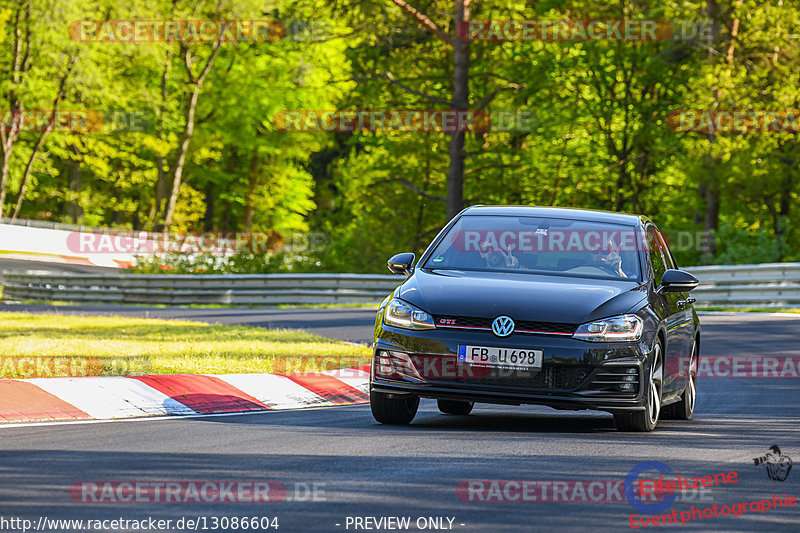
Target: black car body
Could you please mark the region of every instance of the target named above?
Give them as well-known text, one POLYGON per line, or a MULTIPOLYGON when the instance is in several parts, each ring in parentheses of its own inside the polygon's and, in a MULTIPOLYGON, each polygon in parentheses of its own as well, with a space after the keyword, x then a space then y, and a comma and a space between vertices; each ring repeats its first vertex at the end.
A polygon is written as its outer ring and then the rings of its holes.
POLYGON ((560 409, 597 409, 613 413, 618 429, 648 431, 655 427, 659 418, 690 419, 695 408, 700 326, 688 292, 698 284, 696 278, 678 268, 661 233, 647 217, 606 212, 552 208, 497 206, 477 206, 465 209, 443 229, 414 266, 414 253, 398 254, 389 261, 389 270, 409 276, 381 305, 376 317, 370 391, 373 415, 381 423, 408 424, 415 416, 420 397, 438 399, 441 412, 468 415, 474 402, 545 405, 560 409))

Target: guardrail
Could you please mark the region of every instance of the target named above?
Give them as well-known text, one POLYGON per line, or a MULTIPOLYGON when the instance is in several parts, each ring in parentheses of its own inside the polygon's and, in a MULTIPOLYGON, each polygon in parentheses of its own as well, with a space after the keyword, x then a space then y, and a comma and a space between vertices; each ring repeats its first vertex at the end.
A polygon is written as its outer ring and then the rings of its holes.
POLYGON ((386 275, 337 274, 207 275, 82 274, 41 271, 27 271, 23 272, 5 271, 3 300, 51 300, 76 302, 185 305, 194 304, 261 305, 378 303, 404 280, 404 276, 386 275))
MULTIPOLYGON (((53 300, 75 302, 185 305, 190 304, 264 305, 309 304, 377 304, 403 281, 404 277, 391 275, 334 274, 207 275, 78 274, 37 271, 12 272, 5 272, 3 299, 9 300, 53 300)), ((687 267, 702 283, 693 293, 698 307, 723 306, 791 307, 800 305, 800 262, 752 265, 687 267)))
POLYGON ((698 307, 722 306, 727 307, 800 307, 800 263, 769 263, 763 264, 724 266, 703 266, 685 268, 700 280, 700 286, 691 293, 697 300, 698 307))

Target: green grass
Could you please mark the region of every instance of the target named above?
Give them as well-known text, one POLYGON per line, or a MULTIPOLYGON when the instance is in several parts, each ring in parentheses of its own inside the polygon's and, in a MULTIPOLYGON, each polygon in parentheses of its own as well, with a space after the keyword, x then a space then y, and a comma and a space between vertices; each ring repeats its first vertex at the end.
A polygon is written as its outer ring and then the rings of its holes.
MULTIPOLYGON (((377 310, 379 304, 349 303, 320 303, 316 304, 312 303, 305 304, 238 304, 234 305, 224 304, 191 304, 179 305, 176 307, 185 308, 214 309, 227 308, 274 309, 299 309, 312 308, 328 309, 345 308, 377 310)), ((66 301, 56 300, 20 300, 18 304, 44 304, 59 307, 73 306, 85 304, 85 302, 66 301)), ((172 308, 177 306, 170 304, 134 304, 127 303, 118 305, 134 308, 172 308)), ((2 286, 0 286, 0 299, 2 296, 2 286)))
POLYGON ((340 342, 296 330, 271 330, 248 326, 212 325, 187 321, 105 317, 89 317, 49 314, 0 313, 0 378, 52 377, 74 375, 126 375, 195 373, 301 372, 360 366, 368 363, 371 351, 368 347, 340 342))
POLYGON ((698 311, 712 311, 735 312, 753 312, 776 313, 800 313, 800 308, 782 308, 772 307, 768 308, 760 307, 704 307, 702 308, 698 308, 698 311))

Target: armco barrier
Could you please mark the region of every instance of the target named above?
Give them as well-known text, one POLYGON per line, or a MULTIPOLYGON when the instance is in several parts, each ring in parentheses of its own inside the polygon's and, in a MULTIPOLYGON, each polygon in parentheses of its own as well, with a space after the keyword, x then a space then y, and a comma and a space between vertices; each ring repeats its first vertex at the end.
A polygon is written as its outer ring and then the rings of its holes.
MULTIPOLYGON (((3 298, 7 300, 53 300, 75 302, 157 304, 215 304, 248 305, 378 303, 404 280, 403 276, 347 274, 196 275, 82 274, 27 271, 5 273, 3 298)), ((750 265, 687 267, 702 283, 692 294, 697 300, 698 307, 725 306, 791 307, 800 305, 800 262, 750 265)))
POLYGON ((696 276, 701 282, 699 287, 691 294, 697 299, 698 307, 724 306, 729 307, 793 307, 800 306, 800 263, 767 263, 761 264, 726 266, 712 266, 690 267, 686 269, 696 276))
POLYGON ((3 300, 53 300, 73 302, 156 304, 213 304, 250 305, 378 303, 403 281, 405 277, 390 275, 333 274, 209 275, 78 274, 37 271, 15 272, 5 271, 3 300))

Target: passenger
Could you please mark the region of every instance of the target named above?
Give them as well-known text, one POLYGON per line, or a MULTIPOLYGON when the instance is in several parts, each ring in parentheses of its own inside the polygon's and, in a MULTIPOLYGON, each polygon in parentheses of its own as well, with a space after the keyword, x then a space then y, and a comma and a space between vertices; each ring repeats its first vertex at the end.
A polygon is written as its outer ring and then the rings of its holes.
POLYGON ((613 240, 609 240, 606 247, 605 251, 599 250, 592 252, 592 263, 601 269, 615 274, 626 279, 629 277, 622 269, 622 258, 619 252, 622 244, 615 246, 613 240))

